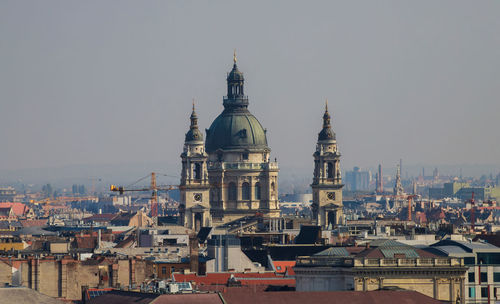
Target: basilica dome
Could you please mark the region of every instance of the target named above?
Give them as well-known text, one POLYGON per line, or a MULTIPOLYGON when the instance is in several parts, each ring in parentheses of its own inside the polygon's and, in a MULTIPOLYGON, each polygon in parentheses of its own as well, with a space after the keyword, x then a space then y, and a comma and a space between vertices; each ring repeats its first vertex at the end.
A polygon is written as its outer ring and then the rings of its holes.
POLYGON ((247 110, 234 111, 234 110, 225 109, 214 121, 207 131, 206 144, 205 148, 208 153, 213 152, 219 149, 225 150, 234 149, 242 149, 255 150, 268 149, 267 145, 266 132, 257 119, 247 110))
POLYGON ((220 149, 223 150, 246 149, 250 151, 261 150, 268 150, 266 135, 266 131, 255 117, 248 110, 248 97, 244 95, 244 79, 243 74, 238 70, 235 57, 233 68, 227 77, 227 95, 223 100, 224 110, 215 120, 207 131, 205 149, 208 153, 216 151, 220 149))

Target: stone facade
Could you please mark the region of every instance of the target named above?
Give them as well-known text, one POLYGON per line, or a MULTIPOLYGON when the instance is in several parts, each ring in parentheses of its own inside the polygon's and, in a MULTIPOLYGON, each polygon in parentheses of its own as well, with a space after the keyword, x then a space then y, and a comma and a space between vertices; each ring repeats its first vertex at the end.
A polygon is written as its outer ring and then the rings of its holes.
POLYGON ((343 290, 366 291, 397 287, 407 290, 413 290, 442 301, 450 301, 454 302, 458 299, 465 299, 465 274, 466 268, 463 263, 463 259, 455 258, 416 258, 410 259, 390 258, 366 258, 316 257, 312 256, 298 258, 296 267, 294 269, 296 276, 296 285, 297 291, 334 291, 343 290))
POLYGON ((323 118, 323 128, 319 134, 315 153, 313 154, 314 160, 314 170, 312 187, 313 197, 312 212, 313 210, 313 218, 317 225, 325 229, 332 228, 341 223, 343 217, 342 188, 342 183, 340 167, 340 154, 337 147, 336 136, 331 127, 330 116, 327 105, 325 111, 323 118))
POLYGON ((210 188, 207 169, 207 163, 208 155, 206 154, 202 135, 198 128, 198 119, 193 103, 193 110, 191 116, 191 124, 190 129, 186 135, 183 153, 181 155, 182 161, 181 182, 179 187, 181 196, 180 215, 181 225, 182 225, 198 232, 201 227, 211 226, 211 222, 209 196, 209 190, 210 188))
POLYGON ((152 273, 147 271, 152 268, 147 266, 147 262, 143 260, 129 259, 105 258, 94 260, 80 261, 70 258, 56 259, 52 257, 40 258, 18 259, 12 261, 12 264, 20 264, 15 267, 4 261, 0 261, 0 283, 12 283, 12 270, 19 271, 19 280, 18 285, 30 288, 49 296, 69 300, 81 300, 82 292, 82 287, 96 288, 113 287, 117 288, 122 287, 126 288, 135 287, 140 284, 147 278, 151 277, 152 273))
POLYGON ((223 224, 247 216, 253 216, 261 214, 267 217, 278 217, 280 213, 278 202, 278 164, 270 160, 270 149, 267 144, 266 131, 248 110, 248 97, 244 95, 244 81, 243 74, 238 70, 235 59, 232 71, 227 75, 227 95, 223 100, 224 110, 214 121, 207 131, 205 144, 203 146, 203 137, 198 129, 196 114, 193 109, 190 129, 186 136, 184 151, 181 156, 183 165, 181 183, 181 198, 180 211, 183 225, 196 231, 202 226, 223 224))

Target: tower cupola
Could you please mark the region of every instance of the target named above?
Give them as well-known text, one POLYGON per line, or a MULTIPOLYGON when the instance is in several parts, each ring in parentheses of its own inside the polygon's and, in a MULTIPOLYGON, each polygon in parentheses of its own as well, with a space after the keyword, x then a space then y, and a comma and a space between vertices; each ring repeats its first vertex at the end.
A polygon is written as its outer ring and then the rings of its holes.
POLYGON ((330 119, 331 119, 330 115, 328 111, 328 103, 326 102, 325 108, 325 112, 323 116, 323 127, 319 134, 318 135, 318 141, 329 141, 334 140, 336 139, 336 135, 333 131, 331 127, 331 124, 330 119))
POLYGON ((195 106, 193 100, 193 106, 192 113, 190 117, 191 122, 190 126, 190 130, 186 133, 185 137, 185 141, 186 143, 195 142, 203 142, 203 136, 201 132, 198 127, 198 117, 195 111, 195 106))

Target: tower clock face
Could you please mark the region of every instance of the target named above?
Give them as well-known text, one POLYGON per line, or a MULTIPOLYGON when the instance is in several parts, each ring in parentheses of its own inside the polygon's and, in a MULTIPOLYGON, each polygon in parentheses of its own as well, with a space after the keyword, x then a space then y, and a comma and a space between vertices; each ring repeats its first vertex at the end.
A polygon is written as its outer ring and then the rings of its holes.
POLYGON ((335 200, 335 192, 327 192, 327 198, 330 200, 335 200))
POLYGON ((200 193, 195 193, 194 196, 193 195, 195 201, 202 201, 202 194, 200 193))

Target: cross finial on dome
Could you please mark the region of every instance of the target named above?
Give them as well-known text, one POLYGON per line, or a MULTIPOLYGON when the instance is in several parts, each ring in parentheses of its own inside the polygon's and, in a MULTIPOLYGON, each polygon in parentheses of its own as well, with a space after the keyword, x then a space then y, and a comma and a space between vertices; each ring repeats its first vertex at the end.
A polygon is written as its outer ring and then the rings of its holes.
POLYGON ((235 65, 237 61, 236 53, 236 49, 234 49, 233 57, 233 61, 235 65))
POLYGON ((328 112, 328 99, 326 99, 325 102, 325 111, 328 112))
POLYGON ((194 113, 195 110, 195 100, 193 97, 192 102, 192 109, 194 113))

